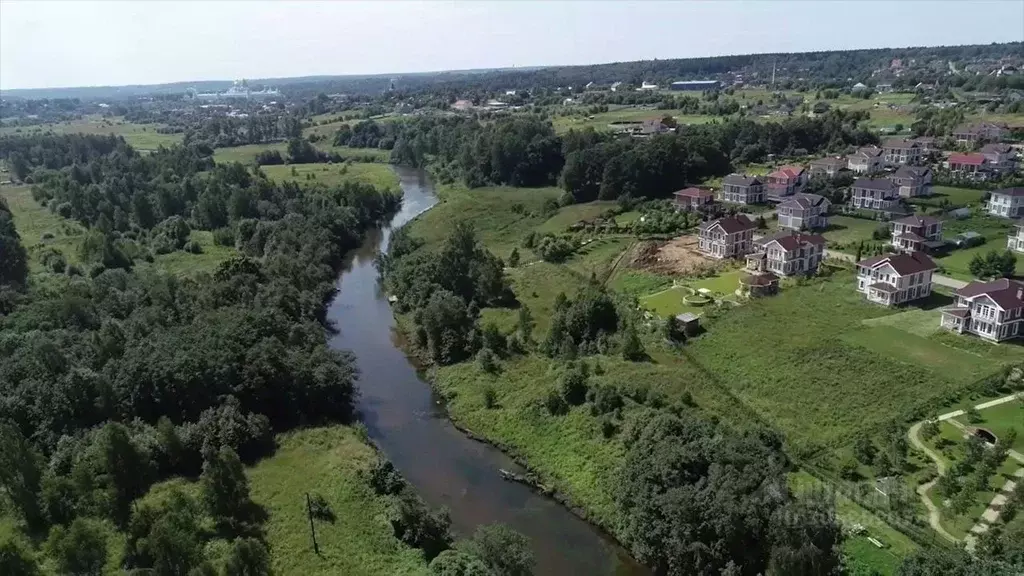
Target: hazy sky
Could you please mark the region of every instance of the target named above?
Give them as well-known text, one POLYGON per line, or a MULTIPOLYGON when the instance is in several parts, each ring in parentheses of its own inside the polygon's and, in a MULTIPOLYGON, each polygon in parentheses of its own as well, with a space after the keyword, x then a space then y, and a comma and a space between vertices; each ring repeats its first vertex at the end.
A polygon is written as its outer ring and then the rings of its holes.
POLYGON ((807 50, 1024 41, 1024 0, 869 1, 807 0, 794 2, 756 1, 679 2, 653 0, 637 2, 444 1, 432 2, 279 1, 87 2, 0 0, 0 88, 141 84, 195 80, 407 72, 452 69, 594 63, 643 59, 807 50))

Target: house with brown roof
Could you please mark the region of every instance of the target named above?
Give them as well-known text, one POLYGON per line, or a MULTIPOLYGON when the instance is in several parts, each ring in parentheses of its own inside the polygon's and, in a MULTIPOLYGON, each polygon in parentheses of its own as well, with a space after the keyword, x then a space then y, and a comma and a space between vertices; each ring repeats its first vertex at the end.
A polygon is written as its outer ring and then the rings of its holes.
POLYGON ((809 174, 811 178, 820 177, 834 178, 843 170, 847 169, 849 160, 843 156, 837 156, 813 160, 809 163, 809 174))
POLYGON ((822 196, 815 194, 799 193, 783 200, 777 207, 776 211, 779 227, 795 230, 804 230, 828 228, 828 213, 831 207, 831 202, 822 196))
POLYGON ((741 204, 751 204, 764 203, 765 199, 764 184, 758 177, 735 173, 724 177, 722 183, 722 200, 726 202, 731 202, 741 204))
POLYGON ((873 146, 859 148, 855 153, 850 156, 848 160, 848 168, 852 171, 859 174, 874 174, 882 169, 884 160, 883 155, 884 151, 880 148, 873 146))
POLYGON ((931 216, 913 215, 892 222, 892 228, 891 245, 904 252, 930 251, 942 248, 944 244, 942 237, 942 221, 931 216))
POLYGON ((856 208, 879 210, 888 210, 897 206, 899 202, 899 187, 896 182, 888 178, 858 178, 851 186, 851 205, 856 208))
POLYGON ((714 202, 714 193, 697 187, 688 187, 673 193, 674 197, 674 205, 677 210, 694 210, 714 202))
POLYGON ((986 159, 984 155, 979 153, 952 153, 945 162, 947 168, 953 173, 961 178, 984 179, 988 178, 988 170, 986 164, 986 159))
POLYGON ((937 267, 934 261, 922 252, 916 252, 907 254, 888 254, 865 259, 857 263, 857 291, 863 293, 868 301, 886 305, 898 305, 930 295, 932 286, 932 276, 937 267))
POLYGON ((928 167, 904 165, 898 168, 894 173, 889 176, 898 186, 900 197, 909 198, 920 196, 927 196, 931 194, 932 172, 928 167))
POLYGON ((887 139, 883 144, 884 158, 885 163, 890 166, 894 166, 908 164, 915 165, 920 163, 922 153, 920 145, 916 141, 899 138, 887 139))
POLYGON ((989 201, 987 205, 987 210, 989 214, 996 216, 1011 218, 1017 218, 1024 217, 1024 187, 1015 187, 996 190, 991 192, 989 201))
POLYGON ((998 342, 1024 335, 1024 282, 1004 278, 989 282, 973 282, 956 291, 956 302, 953 306, 942 309, 941 327, 960 333, 970 333, 985 339, 998 342))
POLYGON ((815 272, 823 258, 826 244, 825 238, 820 235, 803 233, 794 231, 784 231, 774 235, 762 238, 754 242, 753 252, 746 255, 746 269, 753 273, 763 273, 768 272, 781 276, 789 276, 799 274, 811 274, 815 272))
POLYGON ((1008 249, 1017 252, 1024 253, 1024 224, 1019 224, 1014 227, 1014 230, 1009 233, 1007 245, 1008 249))
POLYGON ((913 142, 917 143, 921 151, 922 156, 926 156, 931 153, 941 150, 938 139, 934 137, 925 136, 921 136, 912 139, 913 142))
POLYGON ((739 257, 744 255, 752 249, 753 243, 753 235, 756 225, 744 215, 740 214, 736 216, 724 217, 713 221, 701 223, 698 228, 699 241, 698 250, 703 254, 709 257, 718 259, 739 257))
POLYGON ((1010 144, 1002 143, 991 143, 983 146, 979 153, 984 156, 987 165, 992 168, 1002 173, 1007 173, 1014 172, 1017 167, 1017 155, 1016 151, 1010 144))
POLYGON ((958 127, 953 132, 953 137, 959 144, 972 146, 980 142, 998 142, 1004 139, 1008 135, 1009 131, 1005 124, 997 124, 986 122, 964 124, 958 127))
POLYGON ((807 173, 804 168, 797 166, 784 166, 766 175, 766 180, 765 187, 766 196, 769 201, 778 201, 785 197, 790 196, 803 190, 807 182, 807 173))

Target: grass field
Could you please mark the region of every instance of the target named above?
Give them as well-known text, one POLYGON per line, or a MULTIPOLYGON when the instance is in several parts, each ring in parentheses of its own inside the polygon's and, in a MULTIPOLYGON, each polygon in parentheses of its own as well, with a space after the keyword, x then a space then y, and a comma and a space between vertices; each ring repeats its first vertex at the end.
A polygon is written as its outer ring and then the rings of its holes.
POLYGON ((830 227, 822 234, 828 242, 833 243, 845 244, 862 241, 871 241, 873 232, 877 229, 880 223, 875 221, 845 216, 833 216, 829 218, 830 227))
POLYGON ((331 164, 324 163, 263 166, 261 168, 270 179, 280 182, 289 181, 312 184, 319 183, 331 186, 335 186, 347 181, 357 182, 374 185, 380 188, 397 189, 399 182, 398 177, 389 165, 376 163, 347 163, 331 164))
POLYGON ((819 490, 835 493, 836 514, 842 525, 848 529, 858 525, 864 528, 865 533, 856 535, 850 533, 843 544, 843 553, 860 567, 874 570, 885 576, 895 574, 902 558, 916 551, 919 547, 913 540, 891 527, 872 513, 844 495, 831 491, 828 487, 806 472, 795 472, 790 474, 789 481, 792 490, 798 494, 819 490), (869 536, 882 542, 886 548, 879 548, 868 540, 869 536))
POLYGON ((966 416, 961 416, 956 419, 966 426, 982 427, 991 431, 999 438, 1004 438, 1010 429, 1016 429, 1018 436, 1011 448, 1020 452, 1024 452, 1024 402, 1016 400, 979 411, 982 421, 977 423, 970 422, 966 416))
MULTIPOLYGON (((218 162, 240 162, 246 164, 252 164, 259 153, 265 150, 276 150, 286 157, 287 143, 282 142, 263 144, 256 144, 214 149, 214 160, 218 162)), ((336 152, 344 158, 352 158, 358 161, 371 160, 375 162, 387 163, 390 157, 390 151, 373 148, 355 148, 336 146, 330 146, 325 142, 319 142, 315 147, 326 152, 336 152)))
POLYGON ((853 277, 841 273, 830 280, 785 290, 777 297, 753 301, 734 310, 707 326, 708 333, 689 348, 696 359, 745 403, 786 434, 795 447, 808 448, 845 444, 858 431, 872 432, 889 419, 900 417, 921 403, 958 390, 986 374, 999 369, 1000 363, 894 327, 882 325, 865 326, 863 322, 899 312, 867 304, 853 288, 853 277))
MULTIPOLYGON (((951 238, 960 233, 971 231, 981 234, 986 240, 985 244, 962 250, 955 250, 947 256, 937 259, 938 264, 943 267, 948 275, 964 280, 973 280, 969 268, 969 264, 972 258, 977 254, 985 255, 992 250, 1002 251, 1006 250, 1006 238, 1013 228, 1013 220, 998 218, 981 213, 979 209, 974 209, 971 217, 962 220, 948 219, 943 222, 943 233, 946 238, 951 238)), ((1024 272, 1024 269, 1018 269, 1018 273, 1024 272)), ((1015 252, 1015 257, 1020 261, 1019 257, 1015 252)))
POLYGON ((916 204, 928 206, 938 206, 943 200, 947 200, 952 206, 980 206, 983 198, 986 193, 984 190, 978 190, 945 186, 934 186, 932 195, 927 197, 912 198, 908 201, 912 204, 916 204))
POLYGON ((63 218, 35 202, 31 195, 31 186, 18 186, 16 187, 0 187, 0 194, 6 201, 14 217, 14 223, 23 244, 29 254, 31 271, 38 272, 43 269, 38 257, 45 248, 52 248, 62 252, 68 263, 79 263, 78 247, 85 232, 84 227, 74 221, 63 218), (43 239, 43 234, 51 234, 53 238, 43 239))
MULTIPOLYGON (((7 202, 12 211, 16 228, 29 254, 30 271, 37 273, 44 270, 39 258, 43 251, 51 248, 61 252, 69 264, 80 264, 79 247, 85 233, 85 228, 76 222, 57 215, 35 202, 31 195, 30 186, 0 187, 0 194, 7 202), (51 234, 53 238, 43 239, 43 234, 51 234)), ((213 272, 220 263, 236 255, 237 251, 232 247, 218 246, 213 241, 212 232, 193 230, 189 239, 196 241, 202 248, 202 254, 195 254, 179 251, 156 256, 152 264, 140 260, 135 263, 140 268, 155 267, 180 276, 190 276, 204 272, 213 272)))
POLYGON ((386 517, 386 501, 374 494, 361 474, 377 457, 371 448, 358 439, 352 427, 336 426, 328 428, 315 428, 288 433, 278 437, 279 448, 273 456, 263 460, 248 470, 253 500, 266 508, 269 518, 266 528, 275 573, 313 575, 341 574, 361 576, 426 575, 428 570, 420 552, 402 545, 393 535, 386 517), (327 500, 336 517, 335 523, 317 522, 320 556, 311 550, 308 519, 305 513, 305 493, 319 494, 327 500))
POLYGON ((183 134, 162 134, 156 131, 163 125, 153 124, 137 124, 125 121, 120 117, 105 118, 98 116, 88 116, 78 120, 35 126, 26 126, 22 127, 8 126, 0 128, 0 135, 29 135, 39 133, 52 132, 58 134, 80 133, 87 134, 113 134, 121 136, 131 145, 140 150, 156 150, 160 145, 168 146, 182 142, 183 134))

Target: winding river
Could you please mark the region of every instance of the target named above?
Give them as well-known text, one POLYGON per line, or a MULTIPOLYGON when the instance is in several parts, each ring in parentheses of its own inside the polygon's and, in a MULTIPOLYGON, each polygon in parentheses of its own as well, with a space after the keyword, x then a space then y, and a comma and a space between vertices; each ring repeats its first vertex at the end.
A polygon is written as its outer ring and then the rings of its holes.
POLYGON ((478 525, 499 522, 507 524, 529 537, 537 563, 536 576, 575 575, 637 575, 648 574, 608 537, 552 500, 536 494, 523 485, 504 481, 497 470, 524 471, 497 449, 467 438, 449 422, 439 399, 417 373, 417 366, 404 354, 389 303, 380 290, 373 258, 386 247, 390 229, 401 226, 438 202, 432 186, 422 171, 396 166, 404 196, 402 208, 389 225, 370 234, 361 248, 351 255, 337 284, 339 290, 327 313, 339 331, 332 339, 331 347, 353 351, 360 371, 358 408, 373 440, 430 506, 448 506, 455 531, 460 536, 470 535, 478 525))

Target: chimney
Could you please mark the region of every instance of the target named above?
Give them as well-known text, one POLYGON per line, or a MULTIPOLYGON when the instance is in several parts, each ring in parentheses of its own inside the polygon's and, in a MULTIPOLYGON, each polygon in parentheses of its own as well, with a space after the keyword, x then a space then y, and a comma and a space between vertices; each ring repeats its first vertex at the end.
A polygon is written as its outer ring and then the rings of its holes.
POLYGON ((1024 300, 1024 287, 1019 286, 1017 291, 1017 295, 1016 296, 1018 300, 1024 300))

